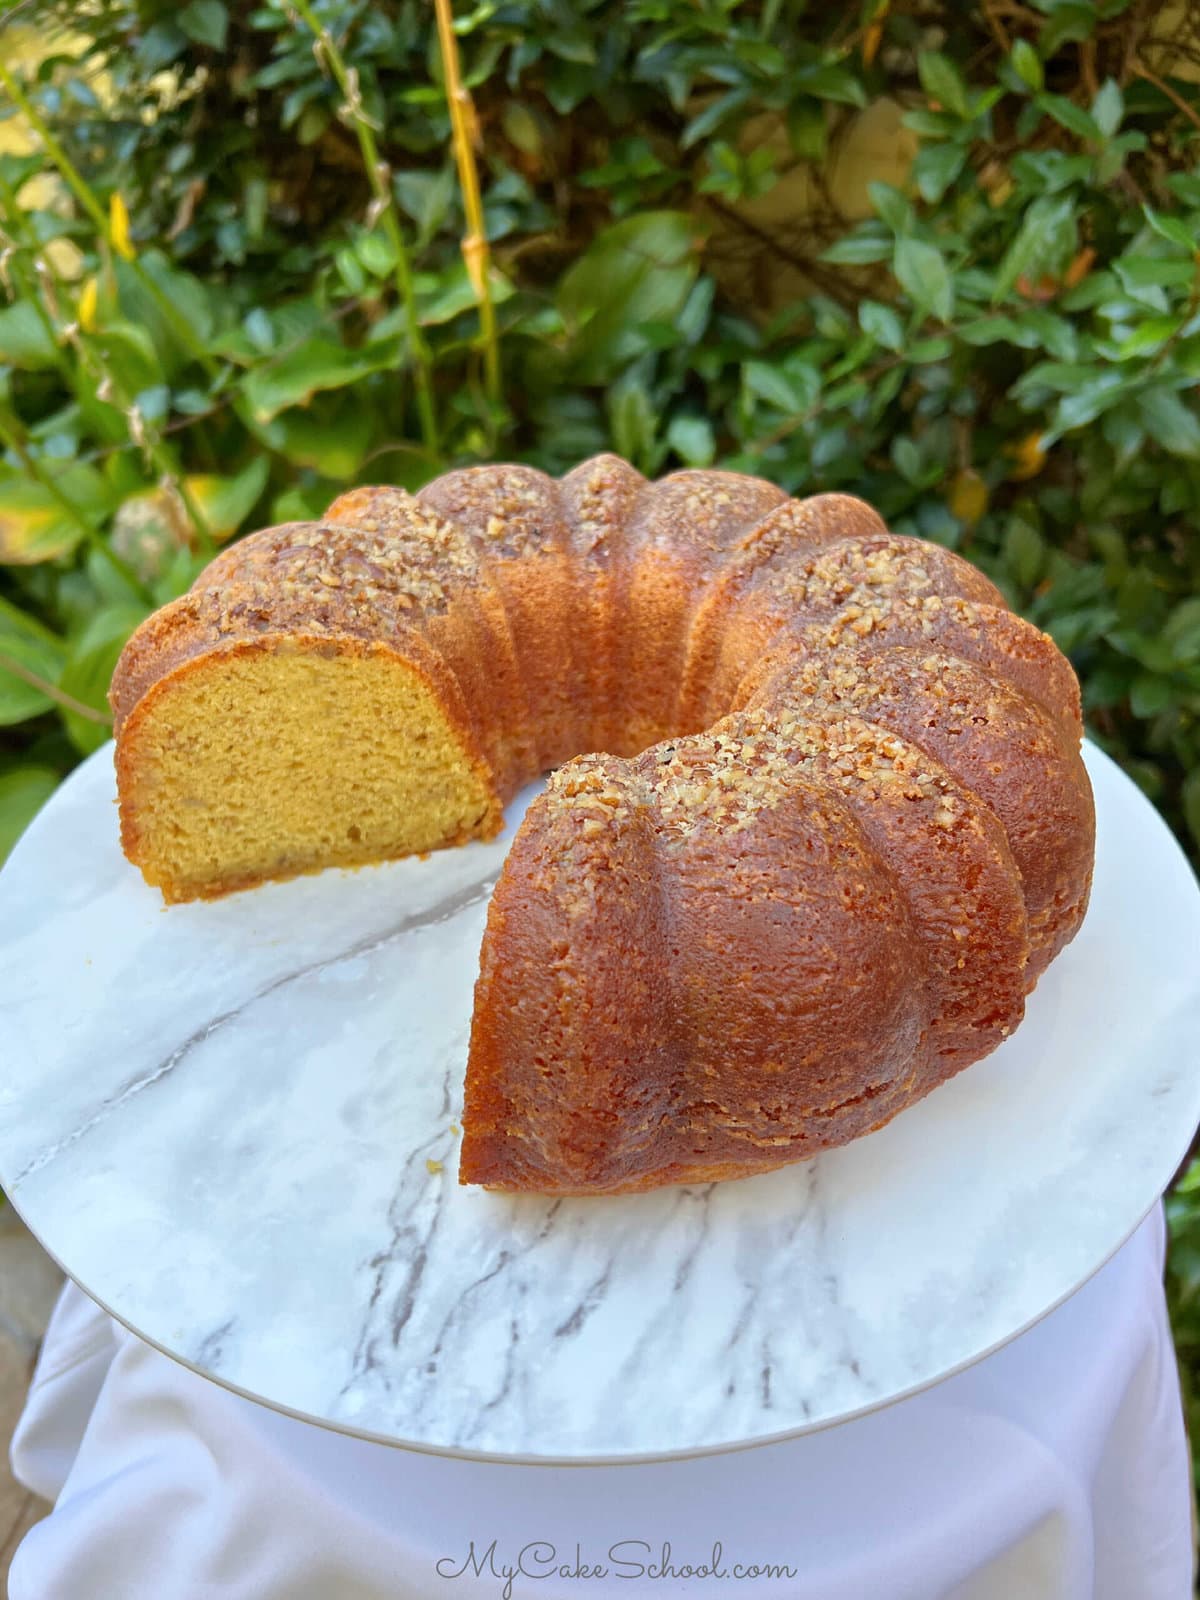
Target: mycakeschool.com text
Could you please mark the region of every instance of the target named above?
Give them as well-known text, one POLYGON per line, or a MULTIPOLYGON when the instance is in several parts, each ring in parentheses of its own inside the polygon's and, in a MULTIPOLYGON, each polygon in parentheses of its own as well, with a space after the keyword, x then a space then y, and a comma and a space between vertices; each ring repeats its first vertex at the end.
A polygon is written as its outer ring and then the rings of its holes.
POLYGON ((656 1543, 636 1538, 617 1539, 601 1551, 587 1553, 579 1543, 568 1548, 547 1540, 531 1540, 520 1546, 504 1546, 497 1537, 487 1542, 472 1539, 466 1549, 437 1559, 436 1574, 449 1585, 484 1585, 503 1600, 519 1600, 523 1594, 536 1592, 526 1586, 553 1579, 560 1585, 565 1582, 626 1581, 714 1584, 751 1583, 795 1578, 798 1569, 782 1561, 751 1558, 744 1553, 735 1560, 719 1539, 705 1552, 678 1552, 668 1540, 656 1543))

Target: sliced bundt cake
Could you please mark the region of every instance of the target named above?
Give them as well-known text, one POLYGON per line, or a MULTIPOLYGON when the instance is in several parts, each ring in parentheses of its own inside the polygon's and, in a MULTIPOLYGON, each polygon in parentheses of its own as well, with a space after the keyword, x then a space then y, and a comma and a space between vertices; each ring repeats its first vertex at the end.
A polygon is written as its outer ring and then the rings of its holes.
POLYGON ((557 481, 525 466, 451 472, 419 493, 357 488, 336 501, 324 522, 265 530, 220 555, 187 595, 151 616, 126 647, 112 685, 124 850, 170 901, 198 898, 305 871, 401 856, 496 833, 505 801, 541 770, 558 769, 523 819, 488 911, 467 1070, 461 1180, 517 1191, 607 1193, 763 1171, 866 1133, 1001 1042, 1019 1022, 1029 988, 1082 922, 1090 887, 1094 828, 1075 675, 1049 639, 1010 611, 991 582, 956 554, 891 534, 868 506, 843 494, 793 501, 765 481, 722 472, 683 472, 651 484, 616 457, 599 457, 557 481))

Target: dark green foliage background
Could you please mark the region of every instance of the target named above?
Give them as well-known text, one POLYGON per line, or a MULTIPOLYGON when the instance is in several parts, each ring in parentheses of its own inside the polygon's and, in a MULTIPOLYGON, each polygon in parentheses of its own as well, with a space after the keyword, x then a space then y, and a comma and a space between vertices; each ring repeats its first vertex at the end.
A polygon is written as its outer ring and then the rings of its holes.
MULTIPOLYGON (((473 97, 503 375, 501 405, 487 398, 474 297, 459 249, 464 226, 432 12, 416 0, 324 0, 315 7, 358 79, 404 228, 437 403, 437 449, 420 436, 394 253, 370 218, 368 179, 326 57, 285 0, 257 8, 223 0, 99 0, 93 11, 33 3, 18 21, 70 25, 77 42, 36 69, 29 92, 105 210, 114 190, 127 202, 139 264, 162 286, 209 360, 203 365, 76 203, 5 217, 12 304, 0 313, 0 411, 23 444, 0 463, 0 850, 72 764, 107 733, 47 689, 102 712, 110 665, 140 614, 188 584, 205 555, 169 517, 129 540, 130 504, 143 505, 160 477, 96 374, 107 363, 181 474, 219 476, 224 519, 245 527, 319 512, 348 481, 419 483, 451 464, 504 456, 561 471, 593 451, 614 447, 648 474, 712 462, 766 475, 796 492, 845 487, 874 502, 895 527, 961 549, 1070 654, 1083 682, 1089 729, 1158 804, 1195 860, 1200 843, 1200 52, 1193 7, 1111 0, 960 5, 870 0, 858 10, 777 0, 637 0, 630 4, 486 0, 457 19, 464 74, 473 97), (920 148, 904 190, 876 183, 867 220, 845 218, 826 175, 859 109, 886 95, 900 102, 920 148), (72 239, 97 283, 98 311, 78 336, 60 304, 54 345, 34 310, 37 251, 57 236, 72 239), (47 560, 30 532, 30 463, 78 496, 90 533, 53 523, 47 560), (763 223, 761 202, 808 170, 805 209, 763 223), (96 545, 115 538, 149 594, 116 576, 96 545)), ((1186 1376, 1200 1352, 1200 1178, 1173 1199, 1172 1297, 1186 1376)), ((13 189, 48 161, 0 157, 13 189)))

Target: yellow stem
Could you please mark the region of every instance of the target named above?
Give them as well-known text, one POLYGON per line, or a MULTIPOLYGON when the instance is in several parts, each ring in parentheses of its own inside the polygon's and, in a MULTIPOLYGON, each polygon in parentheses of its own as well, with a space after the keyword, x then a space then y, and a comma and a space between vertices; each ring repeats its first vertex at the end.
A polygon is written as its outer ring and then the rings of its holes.
POLYGON ((501 405, 501 374, 497 328, 489 278, 489 254, 474 147, 475 113, 469 92, 462 84, 451 0, 434 0, 442 58, 446 98, 451 119, 453 145, 468 232, 462 242, 462 254, 477 300, 484 357, 486 393, 494 407, 501 405))

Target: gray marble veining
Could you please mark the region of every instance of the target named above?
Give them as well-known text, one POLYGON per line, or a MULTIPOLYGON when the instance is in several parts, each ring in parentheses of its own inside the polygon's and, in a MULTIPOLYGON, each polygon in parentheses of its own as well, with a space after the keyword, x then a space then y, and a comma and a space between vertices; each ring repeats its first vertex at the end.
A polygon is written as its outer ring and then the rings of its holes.
POLYGON ((498 841, 351 874, 332 872, 213 903, 167 909, 119 854, 108 749, 70 779, 0 874, 0 1178, 40 1237, 84 1287, 145 1337, 223 1382, 329 1424, 430 1449, 578 1461, 702 1451, 826 1424, 930 1382, 1006 1340, 1070 1292, 1120 1244, 1164 1187, 1200 1115, 1200 894, 1166 828, 1106 757, 1088 752, 1101 816, 1096 888, 1084 931, 1042 982, 1014 1039, 877 1134, 816 1161, 745 1182, 591 1200, 500 1197, 456 1185, 463 1066, 485 905, 521 806, 498 841))

